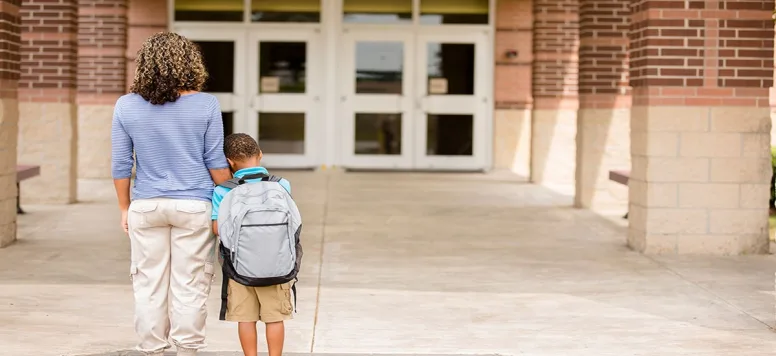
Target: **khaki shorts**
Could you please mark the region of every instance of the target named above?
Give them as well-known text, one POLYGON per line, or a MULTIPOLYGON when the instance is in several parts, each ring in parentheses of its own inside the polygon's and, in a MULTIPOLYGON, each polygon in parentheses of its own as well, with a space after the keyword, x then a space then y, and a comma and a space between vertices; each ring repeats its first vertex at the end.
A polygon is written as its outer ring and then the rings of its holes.
POLYGON ((252 322, 261 321, 265 323, 273 323, 293 319, 293 307, 291 299, 291 288, 294 282, 289 282, 284 284, 264 287, 251 287, 242 285, 230 279, 228 285, 228 290, 226 320, 237 322, 252 322))

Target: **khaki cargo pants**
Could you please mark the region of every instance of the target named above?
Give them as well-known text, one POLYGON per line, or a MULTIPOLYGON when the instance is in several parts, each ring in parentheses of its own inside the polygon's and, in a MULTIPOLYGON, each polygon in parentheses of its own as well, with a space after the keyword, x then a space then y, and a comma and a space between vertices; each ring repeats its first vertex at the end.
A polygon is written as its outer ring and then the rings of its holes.
POLYGON ((211 235, 211 204, 205 201, 174 199, 149 199, 132 201, 128 214, 128 225, 131 244, 131 273, 135 302, 135 328, 140 340, 138 350, 151 355, 159 355, 170 346, 168 337, 172 339, 178 350, 179 355, 195 354, 197 350, 205 347, 205 323, 207 315, 206 304, 214 273, 216 239, 211 235))

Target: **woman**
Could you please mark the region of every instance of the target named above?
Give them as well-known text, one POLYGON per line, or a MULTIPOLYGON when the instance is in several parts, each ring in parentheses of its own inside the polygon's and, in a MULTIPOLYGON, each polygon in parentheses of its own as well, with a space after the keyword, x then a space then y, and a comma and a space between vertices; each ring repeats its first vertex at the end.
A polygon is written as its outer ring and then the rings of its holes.
POLYGON ((219 104, 214 96, 200 92, 207 78, 201 55, 195 44, 175 33, 159 33, 146 40, 136 57, 137 68, 130 92, 117 101, 114 111, 112 131, 112 172, 121 212, 122 227, 129 235, 131 243, 131 272, 135 301, 135 328, 140 340, 138 349, 148 355, 160 355, 169 347, 168 336, 176 345, 179 355, 192 355, 205 346, 206 301, 215 269, 215 240, 211 234, 211 200, 214 184, 231 178, 223 151, 223 125, 219 104), (136 163, 136 177, 130 204, 130 179, 136 163))

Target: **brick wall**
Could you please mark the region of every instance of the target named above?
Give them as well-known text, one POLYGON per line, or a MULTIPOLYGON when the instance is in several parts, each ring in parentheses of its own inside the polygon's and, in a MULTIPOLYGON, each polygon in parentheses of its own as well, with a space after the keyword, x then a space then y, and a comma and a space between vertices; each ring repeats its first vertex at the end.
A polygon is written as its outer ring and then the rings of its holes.
POLYGON ((76 86, 77 38, 77 4, 75 0, 24 0, 21 7, 22 53, 21 67, 20 96, 20 101, 49 102, 68 102, 73 100, 76 86))
POLYGON ((497 2, 496 18, 495 61, 495 74, 494 83, 495 105, 497 109, 523 109, 530 108, 532 101, 533 21, 532 0, 503 0, 497 2), (506 55, 510 51, 515 51, 517 55, 511 58, 506 55))
POLYGON ((156 33, 168 30, 168 14, 166 1, 152 0, 128 0, 128 34, 126 54, 127 76, 127 86, 131 85, 135 69, 134 61, 136 57, 136 54, 145 39, 156 33))
POLYGON ((626 0, 581 0, 580 7, 579 85, 580 106, 590 108, 619 106, 627 103, 616 103, 618 96, 629 96, 628 57, 628 41, 630 3, 626 0))
POLYGON ((5 97, 17 97, 17 86, 20 75, 20 22, 19 7, 22 0, 0 0, 0 98, 5 97))
POLYGON ((576 106, 578 89, 579 5, 578 0, 534 0, 534 43, 533 88, 533 96, 536 107, 541 108, 554 108, 560 106, 576 106))
POLYGON ((127 22, 127 0, 79 0, 78 35, 79 52, 78 61, 78 103, 114 104, 117 96, 125 94, 126 66, 127 22))
POLYGON ((735 18, 727 18, 723 17, 715 21, 719 29, 718 36, 719 56, 718 67, 718 87, 734 87, 767 88, 773 85, 772 67, 773 69, 774 27, 773 20, 767 17, 774 10, 774 1, 732 1, 728 0, 719 2, 719 11, 734 12, 740 14, 735 18))
POLYGON ((773 52, 773 22, 771 17, 775 1, 724 0, 704 1, 661 1, 639 0, 632 2, 631 61, 630 80, 637 98, 634 104, 681 105, 700 105, 767 106, 768 102, 762 96, 772 84, 773 52))

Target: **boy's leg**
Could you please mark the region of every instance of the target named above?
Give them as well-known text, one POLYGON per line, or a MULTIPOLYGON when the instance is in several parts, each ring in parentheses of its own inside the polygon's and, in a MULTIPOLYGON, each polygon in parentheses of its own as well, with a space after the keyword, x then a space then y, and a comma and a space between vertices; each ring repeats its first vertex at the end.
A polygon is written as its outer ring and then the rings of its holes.
POLYGON ((266 334, 269 356, 279 356, 282 354, 284 341, 284 325, 283 321, 292 319, 293 306, 291 299, 291 288, 293 281, 285 284, 266 287, 262 287, 256 288, 256 293, 261 305, 260 315, 261 319, 266 325, 266 334))
POLYGON ((228 293, 226 319, 228 321, 238 322, 238 334, 243 351, 246 356, 253 356, 257 355, 257 338, 256 323, 259 319, 260 311, 260 304, 254 287, 250 287, 244 286, 232 280, 228 280, 228 293))
POLYGON ((245 356, 253 356, 257 355, 258 351, 257 340, 257 333, 256 322, 238 322, 238 332, 239 338, 243 352, 245 356))
MULTIPOLYGON (((266 323, 266 336, 268 348, 268 352, 269 356, 281 356, 282 354, 284 343, 284 322, 281 321, 279 322, 266 323)), ((246 356, 248 355, 246 352, 246 356)))

